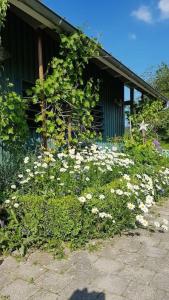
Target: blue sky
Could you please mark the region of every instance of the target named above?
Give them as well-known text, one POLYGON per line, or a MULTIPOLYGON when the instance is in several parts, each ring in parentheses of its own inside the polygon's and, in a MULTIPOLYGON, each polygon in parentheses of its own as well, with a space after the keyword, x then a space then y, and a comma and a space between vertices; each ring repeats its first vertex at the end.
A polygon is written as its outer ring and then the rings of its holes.
POLYGON ((42 2, 48 6, 74 25, 81 28, 90 36, 98 37, 103 47, 118 59, 138 74, 141 75, 146 71, 159 64, 163 61, 169 64, 169 0, 86 0, 45 0, 42 2))

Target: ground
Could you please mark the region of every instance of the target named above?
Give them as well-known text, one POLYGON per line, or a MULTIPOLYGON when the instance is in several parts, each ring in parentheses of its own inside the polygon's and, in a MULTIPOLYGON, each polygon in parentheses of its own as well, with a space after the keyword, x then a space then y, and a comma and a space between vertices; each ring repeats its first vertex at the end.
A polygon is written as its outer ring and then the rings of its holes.
MULTIPOLYGON (((2 258, 0 262, 0 299, 21 300, 101 300, 169 300, 169 232, 164 233, 160 232, 152 232, 144 229, 140 229, 128 233, 124 233, 121 237, 116 236, 115 238, 105 241, 100 244, 90 246, 89 250, 83 250, 71 253, 65 260, 54 260, 50 254, 44 253, 37 251, 33 253, 25 260, 18 261, 13 257, 2 258)), ((169 200, 164 205, 157 207, 155 212, 166 218, 169 218, 169 200)))

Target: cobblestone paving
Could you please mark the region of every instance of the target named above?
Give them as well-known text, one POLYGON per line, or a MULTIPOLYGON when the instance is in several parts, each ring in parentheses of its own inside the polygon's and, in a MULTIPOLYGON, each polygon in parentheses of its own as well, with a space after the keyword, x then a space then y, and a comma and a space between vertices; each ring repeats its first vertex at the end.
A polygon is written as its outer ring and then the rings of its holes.
MULTIPOLYGON (((94 252, 83 250, 70 254, 67 259, 61 260, 54 260, 51 255, 37 251, 33 253, 25 260, 19 262, 13 257, 8 257, 4 259, 0 259, 0 299, 21 300, 100 300, 169 300, 169 233, 152 232, 140 229, 132 232, 103 242, 100 249, 94 252)), ((158 207, 157 212, 169 219, 169 201, 162 206, 158 207)))

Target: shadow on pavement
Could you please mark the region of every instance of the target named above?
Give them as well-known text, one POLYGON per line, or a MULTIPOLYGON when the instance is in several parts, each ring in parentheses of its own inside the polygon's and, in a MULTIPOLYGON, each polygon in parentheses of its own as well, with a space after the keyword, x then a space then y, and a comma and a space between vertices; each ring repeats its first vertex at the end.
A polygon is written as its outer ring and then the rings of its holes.
POLYGON ((106 300, 105 295, 104 293, 100 292, 88 292, 87 288, 86 288, 82 290, 76 290, 68 300, 106 300))

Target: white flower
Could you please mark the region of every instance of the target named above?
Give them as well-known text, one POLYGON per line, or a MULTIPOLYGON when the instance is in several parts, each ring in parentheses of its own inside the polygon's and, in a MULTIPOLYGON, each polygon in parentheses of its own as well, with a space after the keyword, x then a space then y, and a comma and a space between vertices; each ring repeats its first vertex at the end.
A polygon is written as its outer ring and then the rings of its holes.
POLYGON ((26 169, 26 172, 29 173, 32 171, 30 169, 26 169))
POLYGON ((94 207, 93 209, 92 207, 92 212, 93 214, 97 214, 99 212, 98 208, 94 207))
POLYGON ((84 169, 85 170, 89 170, 91 168, 89 166, 85 166, 84 169))
POLYGON ((20 174, 19 173, 18 178, 23 178, 23 176, 24 175, 20 174))
POLYGON ((42 166, 43 168, 47 168, 48 167, 47 163, 43 163, 42 166))
POLYGON ((148 225, 148 221, 144 219, 143 220, 141 224, 145 227, 149 226, 148 225))
POLYGON ((16 202, 14 205, 15 208, 18 208, 19 206, 18 202, 17 204, 16 202))
POLYGON ((62 173, 66 172, 66 169, 64 168, 60 168, 60 172, 62 173))
POLYGON ((62 179, 58 178, 57 177, 57 181, 60 181, 62 179))
POLYGON ((86 202, 86 198, 83 196, 79 197, 78 199, 81 203, 85 203, 86 202))
POLYGON ((113 193, 116 191, 113 189, 110 190, 112 194, 113 193))
POLYGON ((92 195, 91 194, 87 194, 85 197, 89 200, 93 199, 92 198, 92 195))
POLYGON ((38 159, 41 159, 43 157, 40 155, 39 154, 38 159))
POLYGON ((154 225, 156 228, 160 228, 160 223, 156 221, 155 220, 154 225))
POLYGON ((130 181, 130 176, 126 174, 124 174, 123 178, 128 181, 130 181))
POLYGON ((51 181, 52 180, 56 177, 52 175, 50 177, 51 181))
POLYGON ((87 176, 86 179, 87 182, 90 181, 90 180, 87 176))
POLYGON ((8 199, 4 201, 6 202, 4 203, 9 204, 10 202, 10 200, 8 199))
POLYGON ((109 165, 108 164, 107 169, 108 171, 112 171, 112 167, 109 165))
POLYGON ((123 191, 119 189, 118 189, 115 191, 117 195, 123 195, 123 191))
POLYGON ((27 164, 29 161, 29 157, 25 157, 24 159, 24 163, 27 164))
POLYGON ((163 221, 164 225, 168 225, 168 223, 169 223, 167 219, 163 219, 163 221))
POLYGON ((16 185, 11 185, 11 189, 16 189, 16 185))
POLYGON ((30 172, 29 175, 30 177, 34 177, 34 174, 30 172))
POLYGON ((99 199, 102 200, 106 199, 105 198, 105 195, 101 194, 100 196, 99 194, 99 199))
POLYGON ((144 204, 143 202, 140 202, 139 207, 144 213, 148 213, 148 209, 144 204))
POLYGON ((163 224, 161 227, 164 231, 168 231, 168 226, 167 226, 163 224))
POLYGON ((13 195, 12 200, 15 200, 16 198, 16 196, 14 196, 13 195))
POLYGON ((131 203, 128 203, 127 206, 129 210, 134 210, 135 209, 135 205, 131 203))

